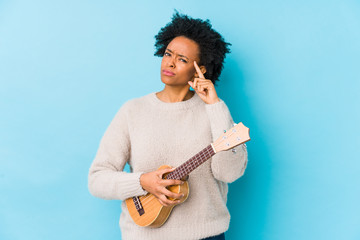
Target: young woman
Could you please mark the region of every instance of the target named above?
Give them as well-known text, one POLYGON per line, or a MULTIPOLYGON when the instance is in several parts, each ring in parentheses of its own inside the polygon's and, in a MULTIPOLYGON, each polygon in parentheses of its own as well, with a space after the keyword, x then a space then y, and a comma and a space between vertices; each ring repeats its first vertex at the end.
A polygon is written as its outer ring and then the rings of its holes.
MULTIPOLYGON (((164 174, 173 171, 173 169, 156 170, 162 165, 177 167, 214 141, 226 130, 233 126, 233 121, 226 105, 217 95, 214 85, 222 70, 225 54, 229 52, 228 43, 214 30, 209 22, 175 13, 172 19, 156 36, 156 56, 162 56, 161 71, 161 80, 165 85, 163 90, 126 102, 120 109, 103 136, 96 156, 89 171, 89 190, 95 196, 106 199, 118 199, 123 200, 136 196, 152 193, 163 206, 178 204, 183 196, 169 191, 166 186, 182 184, 182 180, 169 180, 161 178, 164 174), (126 162, 131 166, 131 173, 123 172, 126 162), (191 91, 190 86, 195 90, 191 91)), ((227 184, 234 181, 243 175, 247 164, 247 151, 244 143, 231 151, 219 152, 191 173, 188 180, 190 191, 188 198, 173 209, 167 221, 159 228, 140 227, 133 222, 124 202, 122 202, 122 212, 120 218, 120 227, 124 240, 141 239, 145 240, 178 239, 224 239, 224 233, 229 227, 230 216, 226 205, 228 188, 227 184)))

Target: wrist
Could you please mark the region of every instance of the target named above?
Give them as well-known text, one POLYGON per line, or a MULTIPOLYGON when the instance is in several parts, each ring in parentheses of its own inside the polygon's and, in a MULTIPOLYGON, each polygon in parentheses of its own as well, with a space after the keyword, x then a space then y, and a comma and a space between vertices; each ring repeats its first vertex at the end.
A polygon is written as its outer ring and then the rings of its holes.
POLYGON ((208 102, 207 104, 214 104, 220 102, 220 100, 217 96, 216 98, 208 102))
POLYGON ((140 185, 144 191, 146 191, 144 187, 144 177, 145 173, 142 173, 139 178, 139 181, 140 185))

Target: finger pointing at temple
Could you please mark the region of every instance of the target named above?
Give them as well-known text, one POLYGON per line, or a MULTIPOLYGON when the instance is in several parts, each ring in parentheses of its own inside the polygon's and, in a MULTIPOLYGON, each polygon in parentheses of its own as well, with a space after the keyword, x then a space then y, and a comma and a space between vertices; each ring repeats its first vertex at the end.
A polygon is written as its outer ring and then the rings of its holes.
POLYGON ((196 70, 197 74, 198 72, 199 78, 201 78, 205 79, 205 78, 199 67, 196 62, 195 60, 194 62, 194 66, 196 70))

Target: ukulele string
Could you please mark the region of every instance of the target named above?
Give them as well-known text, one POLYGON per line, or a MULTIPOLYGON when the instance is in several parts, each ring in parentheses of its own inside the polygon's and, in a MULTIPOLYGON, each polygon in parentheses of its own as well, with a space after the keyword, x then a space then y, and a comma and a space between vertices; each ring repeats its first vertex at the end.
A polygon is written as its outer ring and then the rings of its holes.
POLYGON ((141 202, 143 204, 145 204, 149 202, 149 201, 152 201, 152 199, 151 199, 148 201, 145 200, 147 200, 151 197, 154 197, 154 195, 150 194, 147 196, 142 197, 141 202))
MULTIPOLYGON (((141 200, 139 196, 139 199, 142 205, 145 205, 153 200, 155 196, 153 194, 149 194, 148 196, 141 197, 141 200)), ((195 158, 193 159, 197 161, 201 159, 201 157, 206 157, 208 158, 207 154, 209 154, 210 157, 210 155, 208 151, 206 152, 208 153, 202 153, 199 155, 197 154, 195 158)), ((185 168, 188 170, 190 170, 187 167, 185 168)), ((194 167, 194 165, 190 165, 193 167, 194 167)))
POLYGON ((143 206, 144 208, 144 204, 145 205, 152 201, 155 197, 155 196, 151 194, 148 196, 144 197, 144 199, 139 199, 141 203, 143 206))
POLYGON ((141 197, 141 201, 139 197, 140 202, 144 205, 150 202, 151 201, 152 201, 155 196, 153 194, 149 194, 148 196, 141 197))

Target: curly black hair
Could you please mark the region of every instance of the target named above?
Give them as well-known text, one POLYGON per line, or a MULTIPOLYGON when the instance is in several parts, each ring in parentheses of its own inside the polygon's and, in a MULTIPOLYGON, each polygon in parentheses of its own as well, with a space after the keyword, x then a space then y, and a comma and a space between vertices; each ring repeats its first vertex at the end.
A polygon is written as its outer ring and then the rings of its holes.
POLYGON ((183 36, 194 41, 199 45, 200 51, 200 61, 199 65, 204 65, 206 68, 206 72, 204 75, 206 79, 211 79, 213 83, 218 80, 222 70, 226 53, 230 53, 229 47, 231 44, 224 41, 223 37, 213 29, 209 20, 195 19, 175 11, 172 17, 172 21, 168 23, 165 27, 163 27, 155 37, 156 40, 155 45, 156 51, 154 55, 161 57, 163 56, 168 45, 175 37, 183 36))

